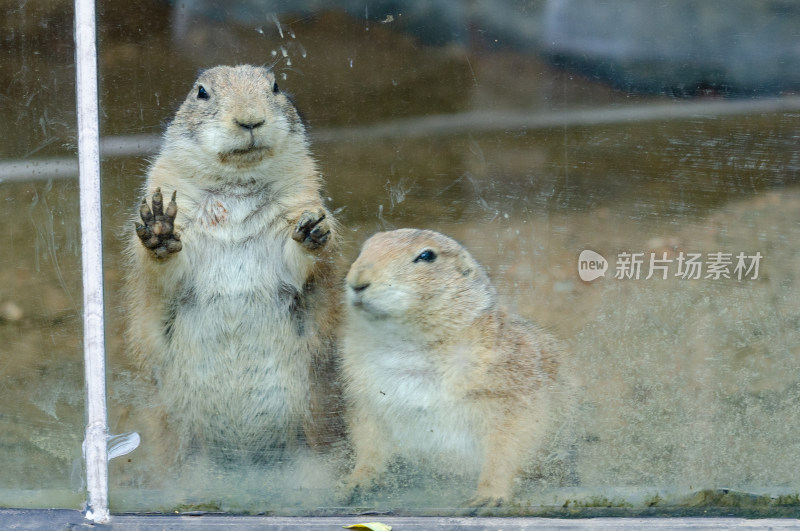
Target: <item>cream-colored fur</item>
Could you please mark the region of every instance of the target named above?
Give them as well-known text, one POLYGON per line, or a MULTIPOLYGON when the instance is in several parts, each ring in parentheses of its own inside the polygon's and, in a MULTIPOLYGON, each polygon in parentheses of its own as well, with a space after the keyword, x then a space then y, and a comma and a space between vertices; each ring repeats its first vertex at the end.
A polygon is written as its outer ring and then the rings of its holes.
POLYGON ((348 488, 367 487, 382 474, 389 458, 397 453, 413 460, 451 457, 481 472, 472 505, 498 504, 511 498, 514 477, 543 442, 553 419, 555 387, 562 349, 558 342, 542 329, 499 308, 493 288, 484 270, 461 245, 444 235, 430 231, 403 229, 374 235, 364 245, 346 278, 346 314, 341 353, 350 436, 355 450, 355 466, 347 482, 348 488))
POLYGON ((158 188, 168 197, 176 191, 175 204, 165 210, 168 216, 178 208, 173 227, 180 244, 163 227, 146 227, 137 220, 139 237, 131 230, 127 248, 125 295, 128 350, 157 389, 149 421, 160 426, 160 430, 145 430, 142 445, 179 457, 196 450, 207 450, 226 459, 244 456, 259 461, 273 459, 277 453, 303 445, 303 439, 314 445, 327 443, 335 406, 332 367, 332 335, 336 319, 331 257, 337 248, 336 226, 320 195, 321 178, 310 154, 304 127, 291 101, 278 90, 271 70, 251 66, 217 67, 202 72, 166 132, 163 149, 150 168, 143 191, 145 213, 158 188), (165 245, 145 247, 144 241, 166 231, 165 245))

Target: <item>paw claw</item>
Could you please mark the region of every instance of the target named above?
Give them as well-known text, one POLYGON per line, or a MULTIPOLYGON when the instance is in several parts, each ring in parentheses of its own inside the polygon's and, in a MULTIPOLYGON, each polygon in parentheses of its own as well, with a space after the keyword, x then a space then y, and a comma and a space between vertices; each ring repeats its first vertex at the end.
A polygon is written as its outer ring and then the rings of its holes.
POLYGON ((156 190, 152 198, 152 210, 153 216, 157 219, 163 216, 163 199, 160 188, 156 188, 156 190))
POLYGON ((152 212, 145 199, 144 198, 140 207, 140 216, 142 220, 145 225, 152 224, 153 216, 152 212))
POLYGON ((170 202, 167 207, 167 209, 165 212, 165 218, 174 220, 177 214, 176 191, 173 191, 170 202))

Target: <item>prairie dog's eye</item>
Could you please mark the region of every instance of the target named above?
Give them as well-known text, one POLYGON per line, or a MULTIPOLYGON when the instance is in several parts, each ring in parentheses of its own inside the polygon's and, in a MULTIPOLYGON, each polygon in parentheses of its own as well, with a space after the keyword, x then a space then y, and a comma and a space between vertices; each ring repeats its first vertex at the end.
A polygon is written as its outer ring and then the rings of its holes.
POLYGON ((204 88, 201 84, 198 89, 197 98, 200 99, 209 99, 209 95, 205 88, 204 88))
POLYGON ((272 87, 272 91, 273 93, 277 93, 279 92, 279 88, 277 83, 278 82, 274 81, 272 87))
POLYGON ((415 263, 420 261, 429 262, 434 262, 437 257, 436 253, 432 250, 426 249, 419 254, 413 261, 415 263))

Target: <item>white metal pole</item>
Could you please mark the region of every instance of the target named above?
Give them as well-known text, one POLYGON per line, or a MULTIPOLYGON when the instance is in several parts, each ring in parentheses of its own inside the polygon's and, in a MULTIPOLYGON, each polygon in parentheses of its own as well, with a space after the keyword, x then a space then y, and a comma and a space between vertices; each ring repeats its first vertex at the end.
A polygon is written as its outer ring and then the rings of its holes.
POLYGON ((100 523, 111 520, 108 509, 107 420, 105 380, 105 356, 100 178, 96 22, 94 0, 75 0, 76 87, 79 160, 82 264, 85 379, 87 392, 87 422, 84 445, 88 495, 87 519, 100 523))

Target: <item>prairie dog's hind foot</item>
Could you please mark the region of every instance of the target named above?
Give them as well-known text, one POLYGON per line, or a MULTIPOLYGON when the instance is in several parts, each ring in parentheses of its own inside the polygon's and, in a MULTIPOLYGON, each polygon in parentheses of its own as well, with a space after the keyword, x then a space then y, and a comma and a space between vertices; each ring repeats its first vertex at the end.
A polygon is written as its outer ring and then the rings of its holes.
POLYGON ((346 505, 351 505, 361 503, 373 492, 387 488, 385 482, 377 475, 371 473, 375 471, 370 471, 370 474, 352 474, 348 477, 340 482, 338 489, 340 493, 340 502, 346 505))
POLYGON ((163 199, 160 188, 156 188, 152 198, 152 210, 145 197, 142 202, 140 209, 141 224, 135 223, 136 232, 142 243, 146 248, 151 250, 157 258, 164 258, 169 255, 179 252, 182 248, 179 234, 174 231, 174 221, 177 214, 176 194, 175 190, 165 211, 163 207, 163 199))
POLYGON ((326 244, 331 234, 331 229, 329 224, 326 219, 326 213, 321 209, 314 212, 310 211, 304 211, 300 217, 295 227, 292 238, 310 249, 318 249, 326 244))
POLYGON ((465 506, 477 509, 482 508, 493 508, 502 506, 506 501, 505 497, 496 496, 485 496, 479 494, 465 502, 465 506))

